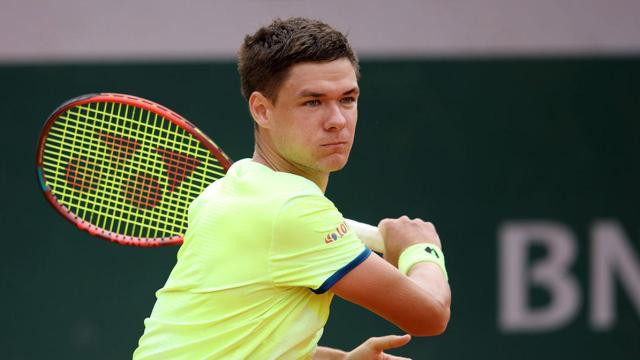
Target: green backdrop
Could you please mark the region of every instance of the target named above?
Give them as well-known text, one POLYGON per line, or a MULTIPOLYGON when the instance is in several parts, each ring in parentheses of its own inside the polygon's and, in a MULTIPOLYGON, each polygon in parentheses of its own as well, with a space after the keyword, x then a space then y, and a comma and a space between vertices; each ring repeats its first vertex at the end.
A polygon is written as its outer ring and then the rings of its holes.
MULTIPOLYGON (((358 134, 348 168, 333 176, 327 194, 348 217, 374 223, 382 218, 406 214, 433 221, 439 230, 447 257, 453 295, 452 316, 447 333, 437 338, 416 339, 397 353, 417 359, 460 359, 481 358, 516 359, 638 359, 640 355, 640 323, 638 310, 620 283, 616 288, 617 321, 609 331, 593 331, 588 323, 589 287, 589 227, 598 219, 613 219, 622 224, 636 257, 640 252, 640 58, 567 59, 447 59, 416 61, 363 61, 358 134), (571 269, 579 281, 582 301, 577 314, 566 326, 547 332, 507 333, 498 328, 498 229, 504 222, 525 219, 545 220, 566 224, 576 236, 579 256, 571 269)), ((99 91, 123 92, 148 98, 172 108, 197 124, 235 159, 252 155, 252 125, 240 92, 234 63, 205 62, 160 64, 85 64, 0 66, 0 88, 2 128, 0 182, 5 196, 0 216, 4 237, 1 259, 3 320, 0 353, 3 359, 118 359, 130 357, 154 301, 154 292, 162 286, 174 262, 177 248, 144 249, 123 247, 98 240, 74 229, 51 209, 39 192, 34 171, 35 147, 41 124, 55 107, 72 96, 99 91)), ((395 326, 337 298, 321 344, 348 349, 370 336, 401 332, 395 326)), ((531 289, 531 301, 541 307, 550 299, 544 289, 531 289)), ((544 251, 532 251, 532 259, 545 256, 544 251)))

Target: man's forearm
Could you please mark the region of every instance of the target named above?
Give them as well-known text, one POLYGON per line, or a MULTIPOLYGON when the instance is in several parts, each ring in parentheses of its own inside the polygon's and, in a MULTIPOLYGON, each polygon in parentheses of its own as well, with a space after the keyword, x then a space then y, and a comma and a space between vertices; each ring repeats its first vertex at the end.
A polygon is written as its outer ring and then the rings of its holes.
POLYGON ((408 277, 431 295, 434 300, 440 305, 440 312, 438 317, 441 318, 445 328, 448 322, 450 314, 451 296, 451 292, 448 281, 446 279, 442 271, 436 264, 427 262, 415 264, 408 273, 408 277))
POLYGON ((346 357, 347 353, 343 351, 326 347, 318 346, 313 356, 313 360, 342 360, 346 357))

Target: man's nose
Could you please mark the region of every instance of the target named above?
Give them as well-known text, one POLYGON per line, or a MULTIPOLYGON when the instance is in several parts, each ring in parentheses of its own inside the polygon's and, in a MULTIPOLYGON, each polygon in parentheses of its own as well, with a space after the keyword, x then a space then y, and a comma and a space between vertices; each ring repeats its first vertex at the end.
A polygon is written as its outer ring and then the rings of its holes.
POLYGON ((334 103, 329 106, 327 117, 327 120, 325 124, 325 129, 330 130, 334 129, 338 130, 342 129, 345 125, 347 120, 343 111, 345 110, 341 108, 339 104, 334 103))

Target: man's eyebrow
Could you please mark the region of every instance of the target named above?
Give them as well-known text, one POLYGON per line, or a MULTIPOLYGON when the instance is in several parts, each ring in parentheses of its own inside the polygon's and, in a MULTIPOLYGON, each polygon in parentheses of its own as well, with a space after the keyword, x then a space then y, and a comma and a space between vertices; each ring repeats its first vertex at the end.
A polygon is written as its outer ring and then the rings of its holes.
POLYGON ((343 93, 343 95, 359 94, 359 88, 357 87, 355 87, 343 93))
MULTIPOLYGON (((325 94, 324 93, 320 93, 312 90, 303 89, 298 95, 300 97, 316 97, 316 98, 325 96, 325 94)), ((353 88, 346 91, 341 95, 345 95, 358 94, 359 92, 358 86, 353 88)))
POLYGON ((310 90, 303 89, 298 95, 300 97, 321 97, 325 95, 322 93, 320 93, 310 90))

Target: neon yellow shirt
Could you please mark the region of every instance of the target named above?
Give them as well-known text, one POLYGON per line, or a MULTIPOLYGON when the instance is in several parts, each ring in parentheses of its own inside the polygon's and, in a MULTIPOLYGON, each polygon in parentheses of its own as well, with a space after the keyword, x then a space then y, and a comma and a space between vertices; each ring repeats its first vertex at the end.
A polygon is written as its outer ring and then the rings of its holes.
POLYGON ((305 359, 312 357, 327 320, 333 294, 326 291, 343 276, 369 256, 370 252, 347 226, 341 214, 314 183, 300 176, 274 171, 248 158, 235 163, 224 178, 210 185, 190 206, 185 241, 177 254, 177 262, 164 287, 156 293, 157 300, 150 317, 145 320, 145 331, 133 356, 137 359, 305 359))

